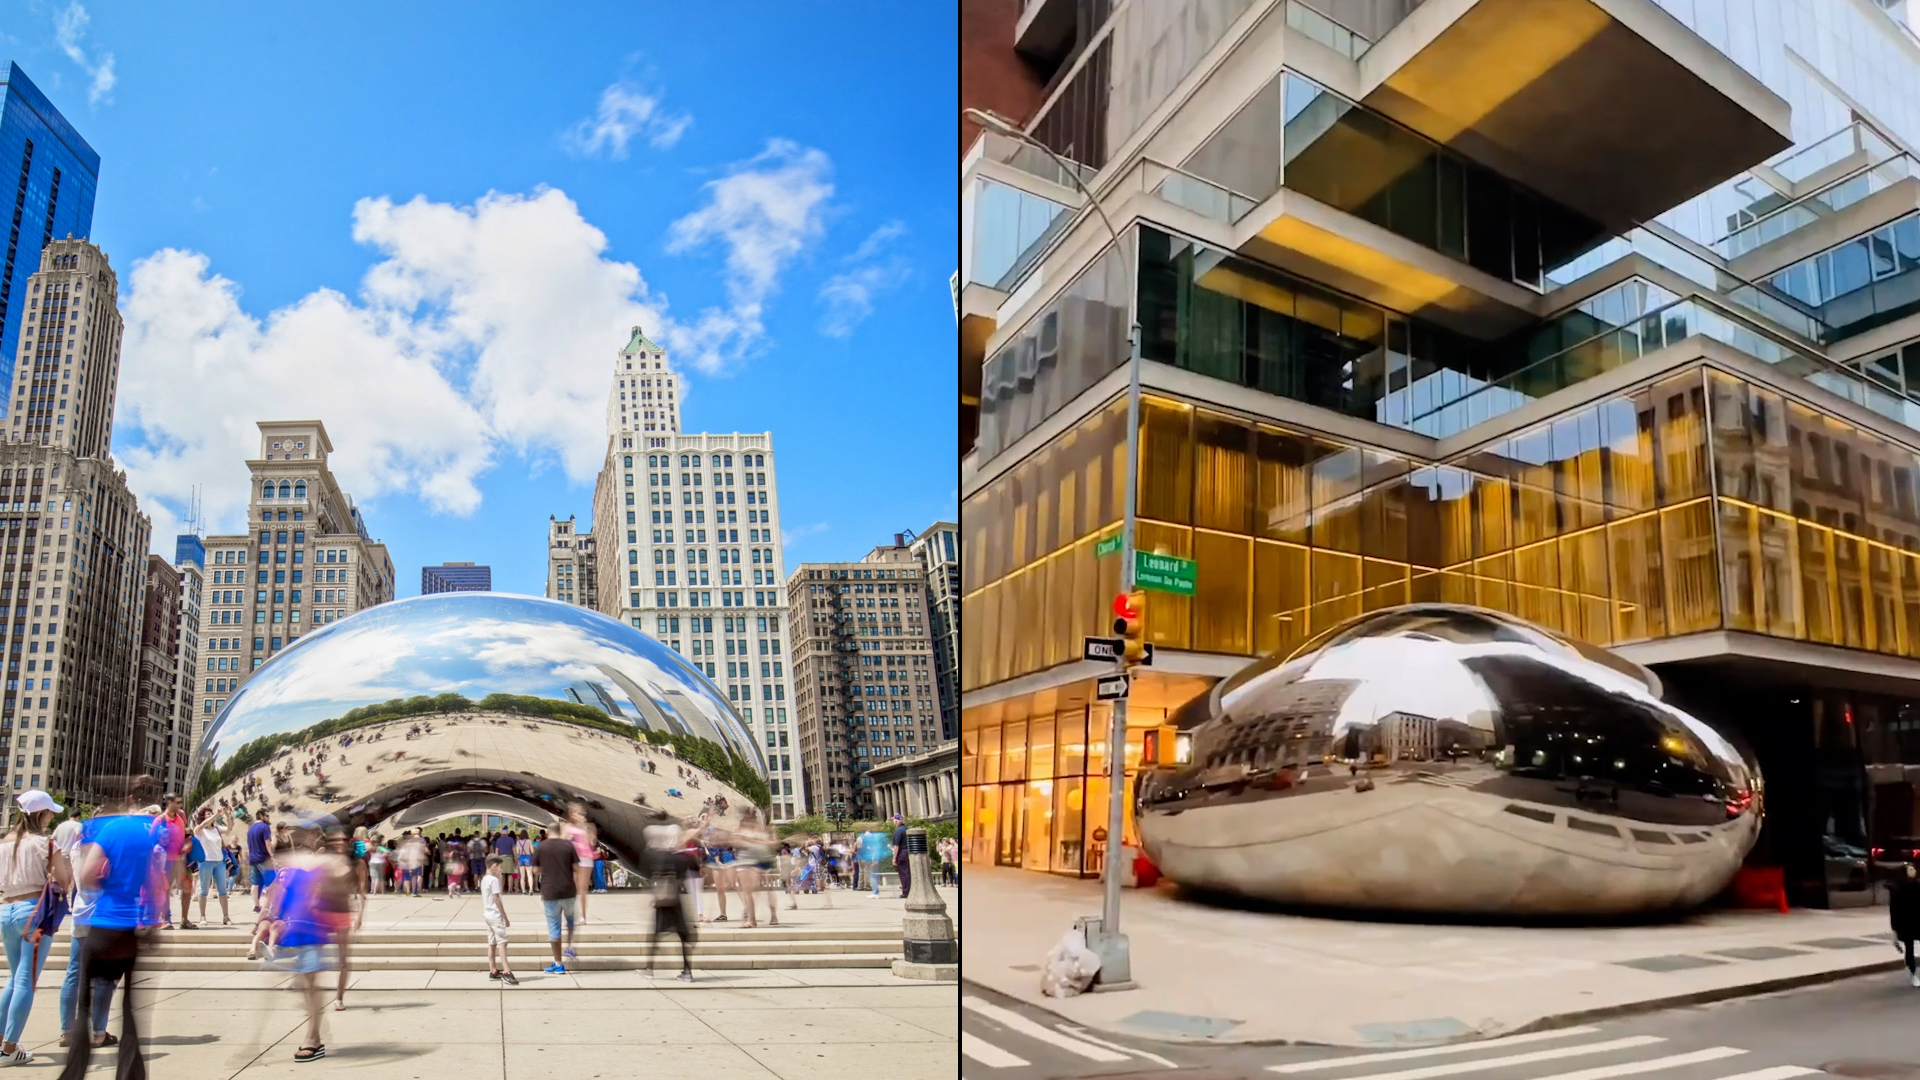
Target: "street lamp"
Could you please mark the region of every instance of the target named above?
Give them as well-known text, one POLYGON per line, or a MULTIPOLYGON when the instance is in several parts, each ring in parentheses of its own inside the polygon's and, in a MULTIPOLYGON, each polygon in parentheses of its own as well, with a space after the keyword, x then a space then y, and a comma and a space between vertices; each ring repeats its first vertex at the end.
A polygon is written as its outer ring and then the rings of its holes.
MULTIPOLYGON (((1120 932, 1121 878, 1123 870, 1120 857, 1124 826, 1127 697, 1113 700, 1109 738, 1109 801, 1107 854, 1103 868, 1103 910, 1098 934, 1087 945, 1101 957, 1100 986, 1105 989, 1132 988, 1128 939, 1120 932)), ((1135 589, 1136 518, 1141 397, 1141 334, 1136 303, 1129 330, 1126 468, 1123 508, 1121 593, 1131 594, 1135 589)), ((1116 251, 1121 247, 1120 236, 1097 199, 1081 180, 1077 168, 1060 158, 1052 149, 1019 129, 1013 122, 990 111, 970 108, 962 114, 983 128, 1041 151, 1058 166, 1107 228, 1116 251)))

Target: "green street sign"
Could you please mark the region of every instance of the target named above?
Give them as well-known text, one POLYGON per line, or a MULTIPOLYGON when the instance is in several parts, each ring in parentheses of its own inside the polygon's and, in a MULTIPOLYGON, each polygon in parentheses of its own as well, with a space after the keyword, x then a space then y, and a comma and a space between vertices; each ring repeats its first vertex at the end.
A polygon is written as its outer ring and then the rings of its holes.
POLYGON ((1122 548, 1122 534, 1116 533, 1096 542, 1094 552, 1097 558, 1101 558, 1119 553, 1122 548))
POLYGON ((1135 582, 1138 587, 1191 597, 1196 594, 1197 564, 1194 560, 1140 551, 1135 554, 1135 582))

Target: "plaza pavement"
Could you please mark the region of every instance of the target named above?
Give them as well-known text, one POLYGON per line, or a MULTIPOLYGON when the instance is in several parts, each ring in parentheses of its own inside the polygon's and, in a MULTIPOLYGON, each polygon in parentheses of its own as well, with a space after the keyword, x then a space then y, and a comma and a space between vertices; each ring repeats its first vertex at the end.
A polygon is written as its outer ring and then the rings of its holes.
POLYGON ((1123 892, 1122 929, 1129 936, 1135 989, 1055 999, 1040 994, 1040 965, 1077 917, 1101 913, 1100 883, 969 864, 961 943, 962 979, 1092 1030, 1137 1038, 1218 1042, 1295 1042, 1354 1047, 1410 1046, 1489 1037, 1661 1007, 1760 993, 1899 966, 1884 907, 1842 911, 1710 911, 1663 923, 1601 927, 1444 925, 1354 921, 1218 906, 1185 898, 1171 886, 1123 892))
MULTIPOLYGON (((508 896, 517 988, 487 980, 484 945, 477 945, 468 971, 385 970, 355 973, 349 985, 347 1010, 326 1014, 327 1059, 303 1065, 291 1059, 305 1032, 302 1004, 289 975, 263 966, 243 971, 174 971, 144 966, 137 1017, 155 1077, 252 1078, 339 1072, 372 1078, 452 1080, 669 1076, 716 1080, 836 1080, 883 1062, 890 1077, 915 1080, 952 1077, 957 1067, 958 987, 896 978, 886 969, 702 970, 696 950, 694 984, 676 982, 677 956, 650 976, 637 971, 588 971, 546 976, 539 970, 549 959, 536 897, 508 896)), ((369 906, 368 927, 433 931, 470 930, 479 927, 477 901, 375 896, 369 906)), ((782 922, 816 928, 899 927, 904 902, 836 890, 829 910, 818 897, 802 897, 797 912, 781 907, 782 922)), ((38 1056, 31 1068, 51 1074, 65 1057, 58 1045, 58 992, 67 953, 63 939, 44 970, 23 1044, 38 1056)), ((634 930, 651 922, 645 895, 636 890, 591 896, 589 928, 634 930)), ((114 1050, 95 1056, 93 1070, 110 1076, 114 1050)), ((251 919, 251 901, 236 896, 234 914, 251 919)), ((198 931, 163 932, 167 940, 191 939, 198 931)), ((941 889, 943 898, 956 907, 957 890, 941 889)))

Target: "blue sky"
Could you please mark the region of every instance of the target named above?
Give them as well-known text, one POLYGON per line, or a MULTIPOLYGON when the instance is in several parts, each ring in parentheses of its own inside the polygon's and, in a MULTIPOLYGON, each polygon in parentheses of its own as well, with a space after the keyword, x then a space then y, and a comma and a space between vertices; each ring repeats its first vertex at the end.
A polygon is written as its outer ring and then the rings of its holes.
POLYGON ((957 513, 949 276, 957 261, 950 136, 958 107, 954 3, 488 5, 416 3, 346 14, 271 4, 204 5, 188 19, 163 6, 0 1, 0 50, 18 61, 103 157, 93 234, 118 269, 127 327, 115 452, 155 521, 155 548, 169 555, 188 491, 199 486, 211 532, 240 527, 255 419, 319 416, 336 444, 335 468, 393 554, 403 596, 417 591, 420 565, 454 559, 491 563, 498 590, 542 591, 548 514, 588 516, 614 356, 637 321, 666 344, 687 381, 684 429, 774 432, 788 563, 857 557, 878 541, 957 513))

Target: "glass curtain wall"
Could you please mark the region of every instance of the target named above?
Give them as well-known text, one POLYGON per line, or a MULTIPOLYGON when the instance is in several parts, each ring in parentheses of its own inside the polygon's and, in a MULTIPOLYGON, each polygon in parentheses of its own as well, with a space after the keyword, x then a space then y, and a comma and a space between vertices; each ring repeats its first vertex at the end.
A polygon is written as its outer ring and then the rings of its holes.
MULTIPOLYGON (((1242 655, 1277 652, 1367 610, 1427 599, 1503 609, 1602 647, 1722 627, 1920 659, 1920 454, 1723 372, 1698 368, 1547 422, 1443 464, 1421 462, 1152 395, 1143 403, 1139 490, 1140 548, 1199 561, 1197 596, 1153 595, 1146 634, 1164 648, 1242 655)), ((1124 409, 1118 402, 966 502, 963 619, 984 631, 963 640, 962 677, 967 688, 985 686, 1072 660, 1081 637, 1101 632, 1106 600, 1119 586, 1118 560, 1094 558, 1091 546, 1120 519, 1124 409)))
MULTIPOLYGON (((962 794, 961 846, 964 860, 1079 876, 1097 876, 1103 871, 1107 850, 1108 760, 1107 749, 1111 715, 1106 704, 1003 715, 978 709, 963 720, 961 776, 962 794)), ((1166 722, 1162 709, 1130 708, 1125 755, 1127 784, 1130 789, 1142 758, 1145 732, 1166 722)), ((1138 845, 1130 803, 1123 818, 1123 843, 1138 845)))

